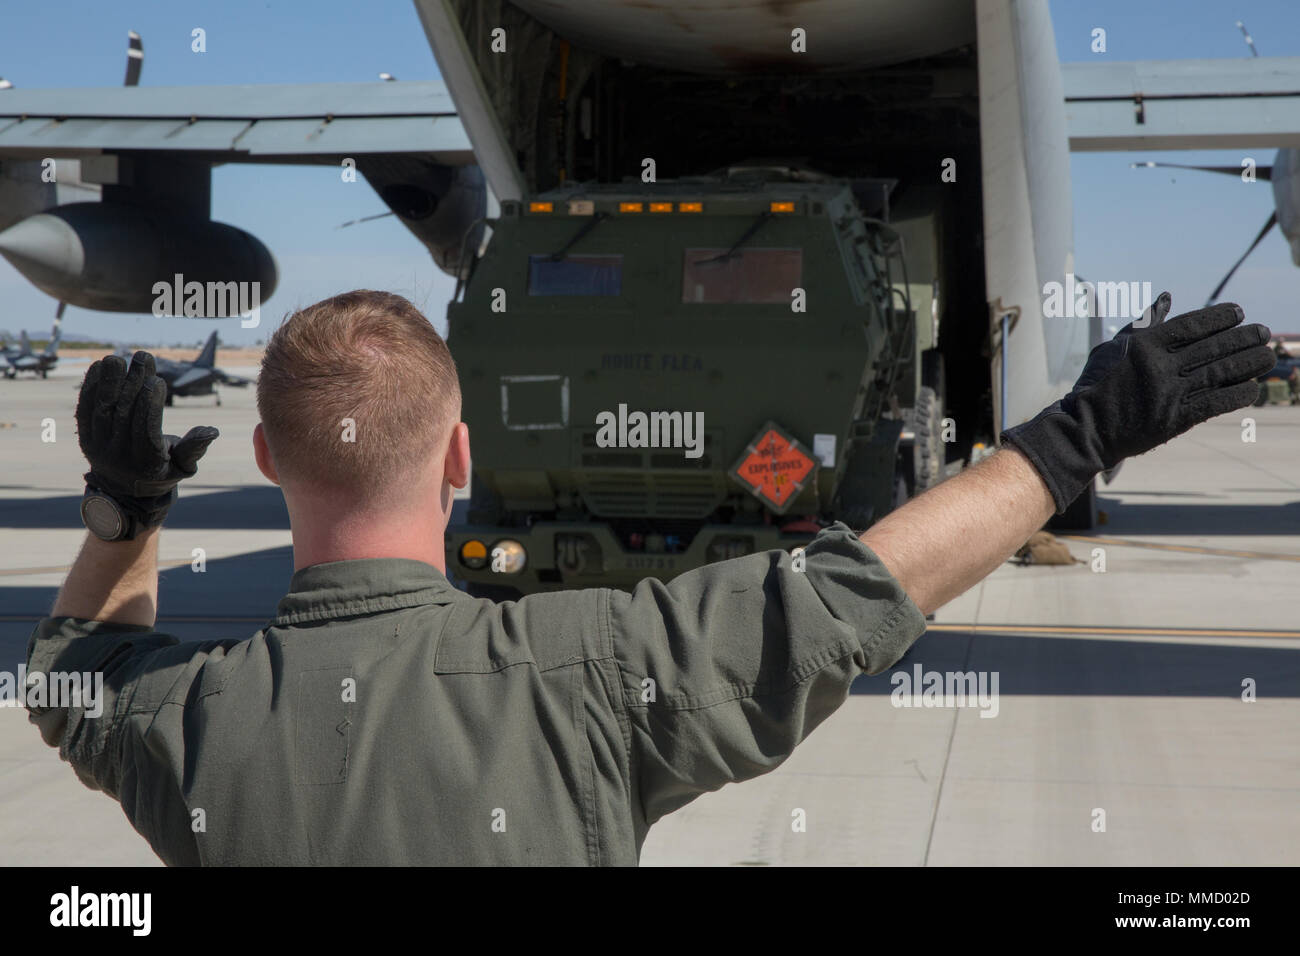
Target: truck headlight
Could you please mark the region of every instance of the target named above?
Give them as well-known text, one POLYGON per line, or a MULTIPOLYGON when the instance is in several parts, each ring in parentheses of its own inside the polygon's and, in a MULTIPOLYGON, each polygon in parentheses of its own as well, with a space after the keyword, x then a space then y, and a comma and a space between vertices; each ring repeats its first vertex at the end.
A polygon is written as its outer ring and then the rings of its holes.
POLYGON ((522 572, 526 565, 527 561, 526 551, 521 543, 510 539, 503 539, 493 546, 491 556, 491 567, 494 572, 508 574, 516 574, 522 572))

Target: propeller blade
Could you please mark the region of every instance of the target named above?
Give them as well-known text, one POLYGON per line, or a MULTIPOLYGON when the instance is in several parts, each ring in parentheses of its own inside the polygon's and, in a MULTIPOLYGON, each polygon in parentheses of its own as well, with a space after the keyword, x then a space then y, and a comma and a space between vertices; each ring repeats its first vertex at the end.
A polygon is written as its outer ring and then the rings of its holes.
POLYGON ((1214 303, 1233 275, 1278 221, 1277 212, 1274 210, 1254 240, 1244 253, 1231 268, 1211 294, 1205 305, 1208 307, 1214 303))
POLYGON ((1259 56, 1252 37, 1248 31, 1243 21, 1237 20, 1236 25, 1243 35, 1245 43, 1247 44, 1253 57, 1259 56))
POLYGON ((365 222, 374 220, 396 214, 391 210, 387 212, 376 214, 345 222, 336 227, 339 229, 365 222))
POLYGON ((128 47, 126 71, 124 85, 128 87, 133 87, 138 85, 142 69, 144 55, 141 35, 133 31, 129 31, 128 38, 128 47))
MULTIPOLYGON (((1147 161, 1130 163, 1130 168, 1177 168, 1210 172, 1228 175, 1239 176, 1244 168, 1240 166, 1213 166, 1191 165, 1161 162, 1147 161)), ((1257 166, 1255 173, 1257 180, 1267 181, 1271 179, 1272 166, 1257 166)))

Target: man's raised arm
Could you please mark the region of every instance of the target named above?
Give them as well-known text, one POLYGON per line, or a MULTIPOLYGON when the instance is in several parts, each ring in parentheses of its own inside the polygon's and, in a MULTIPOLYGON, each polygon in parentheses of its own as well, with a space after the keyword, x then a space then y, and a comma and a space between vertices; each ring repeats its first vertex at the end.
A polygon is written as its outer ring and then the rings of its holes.
POLYGON ((151 628, 155 625, 158 587, 158 528, 151 528, 137 535, 134 539, 106 542, 89 533, 55 601, 50 617, 64 617, 151 628))
POLYGON ((1093 350, 1073 391, 1032 419, 1003 433, 1003 450, 891 513, 860 537, 926 615, 974 585, 1016 551, 1054 512, 1063 513, 1097 475, 1127 458, 1147 452, 1208 419, 1251 404, 1258 393, 1255 379, 1273 366, 1269 329, 1260 324, 1240 325, 1245 315, 1236 304, 1221 304, 1164 321, 1172 301, 1164 292, 1142 318, 1093 350))
POLYGON ((153 357, 146 352, 137 352, 129 365, 117 355, 93 363, 83 382, 76 411, 79 444, 90 465, 81 514, 91 530, 58 596, 52 616, 152 628, 156 618, 158 530, 176 496, 176 484, 195 473, 197 463, 218 433, 215 428, 200 425, 179 439, 161 433, 166 384, 157 376, 153 357))
POLYGON ((876 554, 921 611, 928 615, 979 582, 1025 543, 1028 538, 1045 523, 1057 507, 1043 481, 1026 457, 1013 449, 1003 449, 888 515, 861 536, 862 542, 876 554))
MULTIPOLYGON (((156 376, 153 356, 138 351, 130 364, 113 355, 92 364, 83 383, 76 411, 79 445, 89 464, 82 506, 82 517, 90 531, 49 616, 38 623, 28 644, 27 675, 46 675, 37 686, 56 687, 50 675, 86 675, 93 692, 68 698, 47 693, 27 696, 28 711, 46 743, 59 749, 84 783, 121 799, 128 816, 141 832, 152 832, 164 821, 186 820, 166 771, 151 767, 165 748, 129 747, 119 728, 133 717, 148 723, 172 686, 197 669, 195 647, 171 651, 179 642, 172 636, 154 632, 158 591, 157 562, 159 528, 176 496, 176 484, 195 473, 198 462, 218 430, 202 425, 178 439, 161 432, 166 385, 156 376)), ((193 840, 183 831, 172 843, 193 850, 193 840)))

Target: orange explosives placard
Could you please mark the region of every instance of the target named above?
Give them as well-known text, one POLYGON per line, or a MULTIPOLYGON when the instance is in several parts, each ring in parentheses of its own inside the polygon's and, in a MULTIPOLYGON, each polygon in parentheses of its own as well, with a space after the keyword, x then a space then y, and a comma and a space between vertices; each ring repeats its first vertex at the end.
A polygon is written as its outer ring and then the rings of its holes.
POLYGON ((782 514, 804 486, 816 468, 816 461, 804 446, 770 420, 747 447, 729 473, 752 491, 754 495, 777 514, 782 514))

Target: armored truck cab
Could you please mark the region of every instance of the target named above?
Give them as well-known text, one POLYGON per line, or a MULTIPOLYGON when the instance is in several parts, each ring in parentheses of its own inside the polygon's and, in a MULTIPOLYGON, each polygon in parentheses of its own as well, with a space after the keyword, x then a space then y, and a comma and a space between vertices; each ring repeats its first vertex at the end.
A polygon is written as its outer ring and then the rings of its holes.
POLYGON ((666 579, 709 562, 776 547, 794 548, 835 518, 862 528, 891 508, 909 471, 899 452, 905 409, 917 404, 918 333, 898 234, 879 217, 890 183, 811 181, 749 172, 670 183, 570 186, 503 204, 486 250, 449 306, 449 340, 459 371, 474 463, 468 523, 448 529, 448 572, 479 593, 501 596, 581 586, 630 587, 646 575, 666 579))

